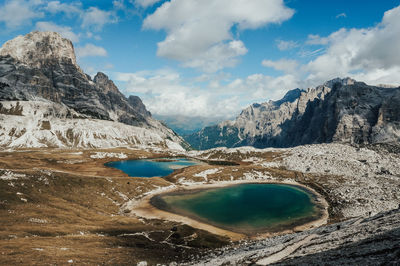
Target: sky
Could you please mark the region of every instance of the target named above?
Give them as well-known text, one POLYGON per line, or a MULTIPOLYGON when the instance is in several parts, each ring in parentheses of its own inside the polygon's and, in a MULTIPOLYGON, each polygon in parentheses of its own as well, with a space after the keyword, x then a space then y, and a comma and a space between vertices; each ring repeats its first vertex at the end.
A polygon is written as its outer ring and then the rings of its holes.
POLYGON ((333 1, 309 0, 124 0, 107 1, 91 0, 84 1, 1 0, 0 5, 0 43, 35 30, 44 31, 56 31, 73 42, 78 62, 85 72, 93 76, 99 71, 106 73, 126 96, 139 95, 148 109, 156 116, 178 117, 187 123, 193 118, 205 117, 217 120, 230 119, 238 115, 242 109, 253 103, 280 99, 289 89, 314 87, 336 77, 349 77, 371 84, 400 84, 400 0, 337 0, 333 1))

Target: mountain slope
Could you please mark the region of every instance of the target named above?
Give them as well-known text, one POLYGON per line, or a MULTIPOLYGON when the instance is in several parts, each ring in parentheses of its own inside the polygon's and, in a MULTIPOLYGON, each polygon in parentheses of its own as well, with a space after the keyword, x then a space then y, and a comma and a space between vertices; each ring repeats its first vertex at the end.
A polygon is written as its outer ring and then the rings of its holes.
POLYGON ((348 78, 344 79, 335 79, 315 88, 306 91, 297 89, 288 92, 281 101, 271 101, 261 104, 254 104, 243 110, 239 116, 233 121, 227 121, 211 127, 207 127, 185 138, 196 149, 205 149, 222 146, 233 147, 251 145, 259 148, 270 147, 290 147, 304 144, 338 142, 357 144, 362 144, 384 142, 391 142, 398 143, 400 139, 400 88, 371 86, 360 82, 348 78))
POLYGON ((0 50, 0 121, 2 121, 0 128, 0 145, 23 147, 37 146, 66 147, 72 146, 81 147, 109 147, 117 145, 145 144, 167 146, 167 142, 176 148, 181 144, 186 145, 182 138, 158 121, 152 118, 150 113, 146 109, 139 97, 133 96, 126 98, 109 78, 103 73, 98 73, 93 80, 81 70, 76 61, 73 45, 69 40, 62 38, 59 34, 50 32, 33 32, 23 36, 19 36, 5 43, 0 50), (75 140, 66 141, 65 135, 72 135, 75 140), (106 123, 111 130, 105 130, 106 123), (104 141, 93 141, 100 138, 104 141))
POLYGON ((155 118, 161 121, 180 135, 182 136, 189 135, 198 131, 207 126, 213 125, 225 120, 224 118, 218 117, 191 116, 179 115, 160 115, 156 114, 155 118))

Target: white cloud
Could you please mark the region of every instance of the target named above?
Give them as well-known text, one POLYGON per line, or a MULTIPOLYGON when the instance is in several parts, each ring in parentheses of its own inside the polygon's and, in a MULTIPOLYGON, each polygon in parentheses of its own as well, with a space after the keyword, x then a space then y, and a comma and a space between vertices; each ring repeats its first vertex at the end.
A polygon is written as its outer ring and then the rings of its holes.
POLYGON ((76 51, 77 57, 83 58, 81 57, 96 56, 107 56, 107 51, 102 47, 98 46, 89 43, 84 46, 78 47, 77 46, 76 51))
POLYGON ((262 65, 266 67, 270 67, 275 69, 279 71, 282 71, 286 73, 291 73, 295 72, 299 65, 299 64, 296 60, 284 59, 279 59, 281 60, 274 61, 268 60, 264 60, 262 61, 262 65))
POLYGON ((320 37, 322 36, 312 34, 308 35, 308 40, 307 38, 306 44, 313 45, 326 45, 330 43, 330 42, 343 37, 347 30, 344 28, 341 29, 333 33, 330 36, 326 37, 320 37))
POLYGON ((260 102, 264 102, 268 100, 277 100, 281 98, 288 90, 298 87, 300 82, 297 77, 291 74, 287 74, 282 76, 274 77, 266 75, 260 74, 254 74, 249 76, 244 79, 237 79, 233 81, 227 85, 226 89, 231 91, 235 93, 242 93, 241 97, 247 98, 248 104, 252 103, 256 101, 260 102))
POLYGON ((87 38, 90 38, 88 39, 92 38, 98 41, 102 39, 100 35, 96 35, 89 31, 87 32, 85 33, 87 34, 85 34, 87 38))
POLYGON ((82 27, 85 28, 91 28, 94 30, 98 31, 102 29, 104 25, 112 23, 116 23, 118 20, 115 14, 111 11, 105 11, 101 10, 96 7, 89 7, 82 15, 83 20, 82 23, 82 27))
POLYGON ((113 5, 115 9, 119 9, 121 10, 126 8, 126 7, 123 0, 114 0, 113 3, 113 5))
POLYGON ((160 0, 134 0, 135 4, 144 8, 150 7, 151 6, 158 2, 162 1, 160 0))
POLYGON ((319 49, 309 50, 302 50, 298 53, 300 57, 304 57, 302 58, 309 57, 313 57, 323 54, 325 52, 325 48, 317 48, 319 49))
POLYGON ((238 103, 233 101, 227 106, 226 100, 222 101, 217 100, 214 94, 207 91, 203 91, 192 84, 183 84, 185 83, 177 72, 170 70, 159 70, 157 71, 145 71, 134 73, 117 73, 115 79, 127 83, 127 87, 126 92, 133 94, 141 94, 141 97, 145 104, 152 113, 160 115, 180 115, 184 114, 188 116, 215 116, 220 115, 227 116, 238 110, 238 103))
POLYGON ((345 13, 341 13, 337 15, 336 18, 346 18, 347 16, 347 14, 345 13))
POLYGON ((36 23, 36 29, 40 31, 49 31, 56 32, 60 33, 63 37, 68 39, 75 43, 79 42, 79 36, 73 32, 72 31, 71 27, 65 26, 60 26, 55 24, 51 22, 46 22, 42 21, 36 23))
POLYGON ((297 42, 293 41, 287 41, 281 40, 277 40, 277 46, 279 50, 283 51, 290 50, 299 46, 299 44, 297 42))
POLYGON ((318 35, 311 34, 309 35, 308 36, 308 40, 307 38, 306 44, 313 45, 324 45, 328 44, 329 40, 327 37, 323 38, 322 38, 318 35))
POLYGON ((320 45, 324 47, 309 51, 304 51, 299 56, 312 56, 316 58, 302 65, 298 62, 293 60, 283 59, 274 61, 270 60, 264 60, 261 65, 285 72, 283 76, 274 78, 261 75, 253 77, 258 85, 254 85, 247 80, 237 80, 231 84, 236 89, 240 87, 247 88, 252 88, 252 96, 257 96, 253 89, 258 87, 261 95, 265 94, 273 97, 273 90, 268 91, 268 88, 274 88, 278 90, 282 88, 290 89, 297 87, 315 86, 321 84, 326 81, 338 77, 345 77, 349 76, 356 79, 373 85, 382 84, 388 84, 399 85, 400 61, 400 53, 398 53, 398 47, 400 47, 400 7, 385 12, 382 22, 373 27, 357 29, 347 29, 343 28, 325 37, 317 35, 309 35, 306 43, 310 45, 320 45))
POLYGON ((41 1, 29 0, 30 1, 20 0, 13 0, 11 1, 7 1, 2 5, 0 7, 0 22, 4 22, 7 29, 15 29, 28 24, 31 24, 33 19, 44 17, 44 13, 39 11, 37 7, 41 5, 41 1))
POLYGON ((254 102, 255 100, 264 101, 271 99, 278 99, 282 97, 288 89, 294 88, 299 83, 294 75, 285 75, 277 78, 259 74, 251 75, 243 79, 237 79, 226 82, 227 75, 208 75, 199 77, 198 82, 203 82, 208 81, 212 89, 202 89, 195 83, 186 81, 177 72, 165 69, 156 71, 144 71, 133 73, 116 73, 114 79, 126 83, 126 93, 137 95, 138 93, 148 108, 153 114, 171 116, 183 114, 190 117, 202 116, 211 117, 220 117, 229 118, 237 114, 243 108, 254 102), (224 84, 219 83, 224 80, 224 84))
POLYGON ((184 66, 195 68, 199 68, 206 72, 215 72, 225 67, 234 67, 237 63, 238 59, 237 58, 238 56, 246 54, 247 50, 242 41, 238 40, 234 40, 227 43, 219 43, 211 47, 199 57, 184 63, 184 66))
POLYGON ((280 23, 290 18, 294 12, 292 9, 287 8, 282 0, 254 0, 250 1, 236 0, 175 0, 166 2, 153 13, 145 18, 143 26, 146 29, 165 30, 167 35, 164 41, 158 43, 158 48, 157 55, 182 62, 184 66, 192 67, 214 71, 227 67, 233 67, 237 62, 237 57, 245 54, 247 50, 243 42, 234 38, 231 31, 233 26, 237 26, 237 30, 256 29, 271 23, 280 23))
MULTIPOLYGON (((374 27, 358 29, 342 29, 324 38, 320 38, 327 47, 326 52, 309 63, 305 66, 305 70, 309 72, 308 79, 315 82, 320 82, 338 76, 351 76, 372 84, 385 83, 392 83, 399 84, 400 54, 398 50, 400 46, 400 6, 386 12, 385 13, 381 23, 374 27)), ((315 41, 319 38, 313 38, 315 41)))
POLYGON ((114 65, 110 63, 106 63, 103 68, 109 70, 109 69, 113 69, 114 67, 114 65))
POLYGON ((67 16, 77 15, 81 14, 83 12, 82 8, 82 4, 79 2, 74 2, 69 4, 63 3, 62 3, 59 1, 52 1, 48 2, 46 7, 44 9, 53 14, 64 12, 67 16))

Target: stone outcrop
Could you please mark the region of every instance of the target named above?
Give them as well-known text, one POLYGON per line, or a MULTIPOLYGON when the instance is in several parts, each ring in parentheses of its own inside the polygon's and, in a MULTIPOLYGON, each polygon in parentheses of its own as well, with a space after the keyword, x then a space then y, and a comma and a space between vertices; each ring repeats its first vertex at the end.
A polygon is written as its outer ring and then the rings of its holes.
POLYGON ((77 63, 73 45, 71 41, 62 37, 58 34, 49 32, 40 32, 36 31, 23 36, 19 36, 5 43, 0 50, 0 56, 9 56, 30 67, 36 68, 45 67, 51 62, 55 63, 62 61, 73 65, 79 69, 77 63))

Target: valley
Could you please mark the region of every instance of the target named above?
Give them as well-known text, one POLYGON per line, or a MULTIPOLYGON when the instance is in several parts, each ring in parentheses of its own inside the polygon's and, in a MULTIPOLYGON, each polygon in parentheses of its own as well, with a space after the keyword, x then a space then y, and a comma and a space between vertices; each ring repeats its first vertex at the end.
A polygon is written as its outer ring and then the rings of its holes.
MULTIPOLYGON (((172 152, 168 150, 124 148, 112 149, 66 149, 39 149, 5 150, 0 153, 1 210, 1 261, 11 264, 28 263, 33 260, 42 264, 53 263, 65 264, 70 260, 79 263, 134 264, 145 260, 150 264, 175 262, 179 264, 193 262, 211 254, 216 247, 230 255, 230 248, 238 245, 243 249, 247 245, 259 245, 266 241, 282 241, 280 235, 295 234, 305 235, 305 227, 268 234, 267 240, 262 237, 238 237, 228 232, 200 226, 184 220, 174 220, 171 214, 162 219, 144 215, 137 204, 144 198, 173 189, 225 185, 234 183, 279 182, 303 185, 315 190, 325 198, 328 203, 329 219, 322 223, 334 224, 354 219, 365 219, 386 211, 397 209, 399 200, 399 155, 381 147, 367 148, 356 148, 339 144, 321 144, 288 149, 267 149, 261 150, 247 147, 231 149, 222 148, 204 151, 172 152), (216 165, 208 164, 196 165, 181 169, 165 177, 141 178, 130 177, 121 171, 104 166, 105 162, 132 159, 172 157, 185 156, 202 160, 231 161, 238 165, 216 165), (312 160, 303 160, 309 156, 313 156, 312 160)), ((393 223, 384 230, 394 230, 398 228, 393 223)), ((243 252, 239 260, 244 259, 247 252, 243 252)), ((368 235, 354 234, 363 239, 368 235)))
MULTIPOLYGON (((400 262, 400 212, 399 87, 382 85, 374 86, 348 78, 335 78, 313 88, 289 90, 282 99, 249 106, 234 120, 206 127, 184 139, 166 125, 154 118, 138 96, 123 94, 109 77, 101 71, 91 75, 84 73, 78 64, 72 42, 55 32, 34 31, 6 42, 0 50, 0 265, 62 265, 69 264, 112 265, 247 265, 331 263, 336 264, 384 264, 400 262), (196 197, 201 204, 195 206, 182 201, 196 197), (251 188, 243 199, 238 188, 251 188), (167 197, 180 195, 184 197, 176 201, 167 197), (268 216, 273 209, 277 217, 268 216), (250 212, 252 205, 260 208, 250 212), (264 189, 273 187, 280 192, 264 189), (175 201, 181 206, 171 207, 175 201), (202 196, 211 192, 209 198, 202 196)), ((199 122, 189 121, 196 127, 213 122, 211 118, 199 122)), ((188 117, 176 116, 185 123, 188 117)))

